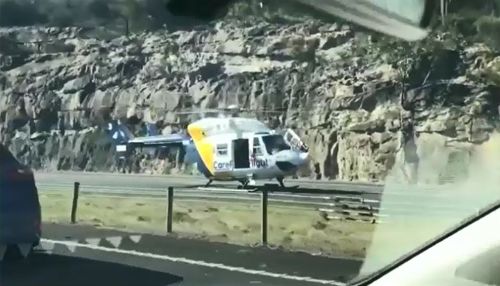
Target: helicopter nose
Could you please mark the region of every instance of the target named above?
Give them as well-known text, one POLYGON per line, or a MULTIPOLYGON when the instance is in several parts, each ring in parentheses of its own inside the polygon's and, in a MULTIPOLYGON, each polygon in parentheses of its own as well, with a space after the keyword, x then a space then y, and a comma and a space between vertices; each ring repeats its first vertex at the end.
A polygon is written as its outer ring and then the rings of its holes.
POLYGON ((309 157, 309 153, 307 152, 300 152, 299 154, 299 158, 301 161, 300 165, 306 161, 307 161, 309 157))
POLYGON ((300 166, 305 163, 308 158, 309 154, 308 153, 292 151, 293 150, 285 150, 276 154, 276 164, 278 168, 285 172, 290 172, 295 170, 300 166))

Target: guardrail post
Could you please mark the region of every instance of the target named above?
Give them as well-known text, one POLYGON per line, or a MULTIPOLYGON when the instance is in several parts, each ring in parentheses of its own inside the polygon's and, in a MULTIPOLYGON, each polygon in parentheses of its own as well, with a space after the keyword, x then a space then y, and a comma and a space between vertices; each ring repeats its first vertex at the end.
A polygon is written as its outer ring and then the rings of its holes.
POLYGON ((71 216, 71 223, 74 224, 76 223, 76 216, 78 204, 78 199, 79 195, 80 183, 75 181, 74 186, 73 199, 72 203, 71 216))
POLYGON ((168 199, 167 206, 167 218, 166 216, 167 222, 167 233, 172 233, 172 229, 173 211, 173 207, 174 191, 173 187, 168 187, 168 194, 167 201, 168 199))
POLYGON ((267 245, 268 233, 268 214, 267 210, 268 206, 268 190, 267 186, 262 188, 261 201, 261 216, 262 220, 261 225, 261 241, 262 245, 267 245))

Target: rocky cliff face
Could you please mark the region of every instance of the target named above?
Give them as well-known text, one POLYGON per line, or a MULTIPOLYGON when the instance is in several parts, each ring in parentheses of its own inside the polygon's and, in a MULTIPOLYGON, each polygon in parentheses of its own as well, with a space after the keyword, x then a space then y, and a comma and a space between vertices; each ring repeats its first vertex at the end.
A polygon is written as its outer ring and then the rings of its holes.
MULTIPOLYGON (((111 118, 127 119, 131 127, 140 126, 141 122, 155 122, 166 133, 175 132, 195 117, 177 111, 224 107, 233 104, 257 110, 274 110, 279 112, 257 112, 251 113, 275 128, 293 127, 311 148, 312 162, 299 175, 320 178, 371 181, 382 180, 396 164, 409 165, 450 145, 433 180, 445 177, 456 160, 466 160, 469 145, 484 142, 497 126, 500 99, 498 78, 500 58, 486 45, 452 33, 438 32, 421 44, 408 44, 356 31, 350 26, 309 21, 297 24, 275 24, 259 21, 225 20, 195 29, 171 32, 164 30, 103 41, 87 36, 81 28, 5 28, 0 31, 0 140, 9 146, 22 160, 36 168, 69 170, 111 170, 115 169, 112 144, 98 125, 111 118), (64 135, 54 130, 65 128, 64 135)), ((157 159, 152 161, 136 161, 131 169, 136 171, 173 172, 171 165, 157 159)))

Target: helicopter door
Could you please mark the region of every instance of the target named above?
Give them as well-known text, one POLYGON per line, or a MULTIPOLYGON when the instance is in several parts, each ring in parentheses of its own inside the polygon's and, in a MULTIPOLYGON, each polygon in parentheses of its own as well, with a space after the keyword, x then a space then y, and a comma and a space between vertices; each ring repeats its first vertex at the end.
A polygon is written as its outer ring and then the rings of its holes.
POLYGON ((248 139, 234 139, 233 142, 234 167, 236 169, 241 169, 250 168, 249 155, 249 143, 248 139))
POLYGON ((308 151, 308 148, 303 142, 300 138, 292 129, 288 129, 285 134, 284 137, 285 141, 290 145, 292 149, 297 151, 306 152, 308 151))

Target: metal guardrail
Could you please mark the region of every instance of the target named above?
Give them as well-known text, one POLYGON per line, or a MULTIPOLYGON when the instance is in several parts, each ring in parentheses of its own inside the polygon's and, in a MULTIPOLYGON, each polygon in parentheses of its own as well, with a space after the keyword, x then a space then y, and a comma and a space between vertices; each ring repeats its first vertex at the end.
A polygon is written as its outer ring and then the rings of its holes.
MULTIPOLYGON (((364 205, 363 198, 359 198, 346 196, 334 196, 310 195, 311 196, 302 195, 277 193, 277 197, 271 197, 274 191, 281 189, 277 186, 273 185, 266 185, 261 187, 257 187, 253 192, 247 192, 235 190, 202 191, 198 189, 197 192, 185 192, 185 190, 179 190, 174 193, 174 187, 168 187, 166 193, 167 197, 166 216, 166 233, 173 233, 173 222, 174 194, 181 199, 210 200, 224 200, 235 201, 248 200, 260 202, 261 208, 261 243, 265 246, 268 242, 268 212, 269 202, 290 205, 313 207, 322 213, 328 210, 321 207, 326 206, 330 207, 332 212, 344 215, 346 220, 359 221, 368 221, 365 219, 357 219, 356 216, 361 216, 374 217, 372 205, 364 205)), ((155 197, 165 196, 165 192, 137 192, 133 193, 116 190, 87 189, 78 182, 73 183, 73 195, 70 220, 73 224, 77 222, 77 217, 78 199, 81 193, 96 195, 116 196, 121 197, 125 196, 144 197, 150 196, 155 197)), ((334 219, 333 215, 322 216, 326 219, 334 219)), ((59 185, 59 188, 63 188, 68 187, 68 185, 59 185)), ((369 222, 374 223, 377 221, 373 218, 369 222)), ((50 185, 39 185, 38 186, 50 187, 50 185)))
MULTIPOLYGON (((346 195, 340 194, 330 195, 310 193, 285 193, 276 190, 282 190, 273 185, 267 185, 250 191, 234 189, 214 188, 177 188, 175 195, 177 199, 184 200, 198 200, 217 201, 240 202, 259 202, 264 191, 268 193, 268 203, 284 206, 289 206, 316 209, 324 219, 333 219, 377 223, 377 218, 376 213, 378 209, 379 200, 374 200, 366 199, 359 195, 346 195)), ((107 188, 95 186, 83 185, 79 185, 79 193, 102 196, 125 197, 160 198, 165 198, 165 190, 153 188, 107 188)), ((39 188, 48 190, 69 191, 73 186, 69 184, 38 184, 39 188)))
MULTIPOLYGON (((470 197, 453 200, 457 195, 453 192, 442 192, 438 190, 422 189, 418 192, 405 190, 395 191, 387 190, 383 193, 334 190, 320 190, 312 192, 306 192, 301 189, 294 189, 289 192, 283 192, 281 188, 274 191, 271 187, 268 191, 268 200, 271 204, 312 209, 316 209, 321 216, 328 220, 340 220, 375 223, 389 223, 394 219, 401 219, 407 217, 420 217, 424 215, 434 217, 446 216, 451 217, 462 216, 476 211, 475 207, 481 206, 482 203, 475 198, 473 192, 470 197)), ((255 192, 227 187, 196 188, 174 187, 176 198, 182 200, 195 200, 238 202, 257 202, 261 199, 260 192, 255 192)), ((154 188, 134 187, 105 187, 83 184, 79 187, 82 194, 122 197, 165 198, 166 189, 158 187, 154 188)), ((67 191, 72 190, 72 184, 39 184, 40 189, 67 191)))

